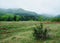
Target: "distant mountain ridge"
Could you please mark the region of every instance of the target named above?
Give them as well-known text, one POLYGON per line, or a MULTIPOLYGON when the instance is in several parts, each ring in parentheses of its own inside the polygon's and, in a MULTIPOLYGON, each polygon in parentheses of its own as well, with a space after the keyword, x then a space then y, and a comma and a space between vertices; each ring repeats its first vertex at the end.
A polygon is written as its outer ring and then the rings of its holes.
POLYGON ((15 14, 16 13, 17 14, 18 12, 18 15, 22 15, 22 14, 27 16, 28 15, 36 15, 37 17, 37 13, 29 11, 27 11, 23 9, 19 8, 21 9, 1 9, 0 7, 0 12, 6 13, 15 14))
MULTIPOLYGON (((3 13, 8 13, 17 15, 24 16, 35 16, 37 18, 40 16, 42 16, 46 18, 46 17, 51 18, 49 17, 53 17, 53 16, 46 14, 38 14, 34 12, 25 10, 21 8, 15 9, 6 9, 0 8, 0 12, 3 13)), ((60 15, 55 16, 58 17, 60 17, 60 15)), ((0 13, 0 15, 1 15, 1 14, 0 13)))

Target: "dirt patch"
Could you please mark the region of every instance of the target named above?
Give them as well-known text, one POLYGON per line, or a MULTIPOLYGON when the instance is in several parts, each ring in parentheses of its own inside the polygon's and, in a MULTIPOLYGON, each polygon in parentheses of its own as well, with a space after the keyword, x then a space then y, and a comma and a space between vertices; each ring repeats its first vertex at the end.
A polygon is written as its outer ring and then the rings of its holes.
POLYGON ((44 22, 44 24, 60 24, 60 22, 44 22))

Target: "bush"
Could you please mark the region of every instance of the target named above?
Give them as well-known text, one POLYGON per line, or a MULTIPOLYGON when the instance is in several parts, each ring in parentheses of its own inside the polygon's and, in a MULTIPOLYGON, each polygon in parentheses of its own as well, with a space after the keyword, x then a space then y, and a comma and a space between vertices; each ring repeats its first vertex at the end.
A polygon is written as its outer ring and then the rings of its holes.
POLYGON ((41 22, 41 24, 35 27, 34 30, 33 37, 34 35, 35 39, 40 40, 46 40, 48 37, 48 33, 47 29, 43 29, 43 24, 41 22))

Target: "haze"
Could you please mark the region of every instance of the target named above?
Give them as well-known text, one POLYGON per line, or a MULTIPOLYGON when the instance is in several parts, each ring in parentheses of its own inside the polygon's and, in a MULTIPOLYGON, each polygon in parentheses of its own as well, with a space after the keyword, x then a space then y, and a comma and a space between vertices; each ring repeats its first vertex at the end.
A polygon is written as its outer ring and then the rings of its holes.
POLYGON ((5 9, 12 8, 22 8, 26 10, 32 11, 42 14, 40 13, 44 14, 48 14, 53 15, 51 14, 56 15, 60 14, 60 0, 0 0, 0 8, 7 8, 5 9))

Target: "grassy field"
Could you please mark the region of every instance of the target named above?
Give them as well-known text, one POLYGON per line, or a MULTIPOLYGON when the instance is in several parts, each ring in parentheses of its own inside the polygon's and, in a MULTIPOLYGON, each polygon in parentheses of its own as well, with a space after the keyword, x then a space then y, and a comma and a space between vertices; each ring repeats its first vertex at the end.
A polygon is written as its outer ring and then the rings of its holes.
POLYGON ((44 29, 46 26, 49 30, 50 29, 49 33, 51 36, 51 38, 44 41, 38 41, 34 39, 33 34, 33 28, 41 22, 33 21, 21 21, 17 22, 16 20, 16 22, 12 21, 12 22, 1 21, 0 24, 0 43, 60 43, 60 23, 44 23, 44 29))

